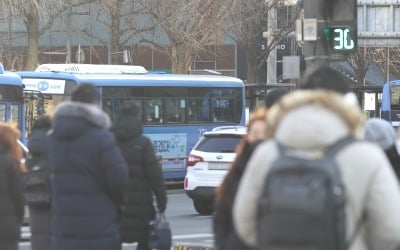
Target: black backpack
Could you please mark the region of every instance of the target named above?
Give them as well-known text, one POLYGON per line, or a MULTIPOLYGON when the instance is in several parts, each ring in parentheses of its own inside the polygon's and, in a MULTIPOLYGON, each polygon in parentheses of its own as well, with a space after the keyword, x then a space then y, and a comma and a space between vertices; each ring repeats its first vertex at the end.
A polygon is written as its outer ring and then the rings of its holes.
POLYGON ((49 208, 51 203, 50 175, 48 165, 47 158, 43 157, 39 159, 35 159, 28 155, 27 163, 28 167, 28 171, 23 175, 24 187, 24 195, 26 204, 31 207, 38 208, 49 208))
POLYGON ((335 155, 347 145, 355 141, 354 137, 340 140, 318 155, 312 154, 294 149, 288 148, 277 142, 280 155, 273 163, 266 177, 263 191, 258 206, 258 232, 260 249, 271 250, 347 250, 345 223, 345 192, 339 170, 334 159, 335 155))

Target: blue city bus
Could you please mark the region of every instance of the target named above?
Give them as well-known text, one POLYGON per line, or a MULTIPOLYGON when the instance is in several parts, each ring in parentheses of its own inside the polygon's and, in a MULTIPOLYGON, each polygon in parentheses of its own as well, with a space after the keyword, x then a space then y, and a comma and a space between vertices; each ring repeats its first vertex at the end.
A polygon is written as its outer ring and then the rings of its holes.
POLYGON ((5 71, 2 64, 0 64, 0 121, 6 122, 10 122, 16 124, 21 132, 22 137, 21 138, 22 142, 26 142, 24 141, 25 135, 24 111, 23 106, 24 108, 23 86, 22 81, 19 75, 15 73, 5 71))
POLYGON ((166 180, 183 180, 186 172, 186 162, 188 154, 201 135, 217 126, 234 125, 245 125, 245 94, 243 82, 239 79, 231 77, 207 75, 150 74, 142 71, 136 73, 108 71, 104 66, 102 72, 79 70, 72 72, 53 71, 45 72, 18 72, 28 90, 38 89, 43 94, 45 101, 45 113, 51 113, 56 104, 69 98, 74 88, 81 83, 92 83, 98 87, 102 97, 101 102, 103 110, 110 115, 112 121, 117 116, 121 105, 126 101, 135 102, 139 108, 139 113, 144 125, 144 133, 152 140, 153 146, 162 164, 163 173, 166 180))
POLYGON ((385 119, 391 122, 393 127, 399 127, 400 125, 400 80, 396 80, 394 81, 390 81, 383 85, 382 93, 381 112, 381 118, 385 119))

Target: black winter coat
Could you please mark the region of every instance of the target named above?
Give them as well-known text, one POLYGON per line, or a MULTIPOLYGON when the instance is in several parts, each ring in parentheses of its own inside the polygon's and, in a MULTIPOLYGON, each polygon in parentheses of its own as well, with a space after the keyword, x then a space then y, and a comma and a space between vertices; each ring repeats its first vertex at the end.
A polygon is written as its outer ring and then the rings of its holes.
POLYGON ((0 244, 4 246, 8 242, 13 243, 18 242, 20 237, 20 228, 23 217, 24 209, 22 187, 22 183, 19 175, 13 168, 13 164, 15 160, 12 156, 9 155, 5 148, 0 147, 0 244))
POLYGON ((53 171, 52 186, 52 212, 53 216, 52 227, 53 231, 52 250, 108 250, 121 249, 119 230, 119 217, 124 198, 128 180, 128 169, 112 134, 108 129, 110 125, 110 119, 98 106, 76 102, 64 102, 56 108, 53 120, 53 131, 49 138, 49 164, 53 171))
POLYGON ((394 143, 391 147, 386 150, 385 151, 386 155, 388 158, 391 164, 396 175, 398 180, 400 180, 400 156, 398 152, 395 144, 394 143))
POLYGON ((127 200, 124 207, 124 211, 121 223, 121 234, 122 242, 140 242, 147 241, 148 233, 148 224, 150 220, 154 218, 155 212, 153 205, 153 192, 157 201, 157 205, 161 211, 165 210, 167 201, 164 181, 162 175, 161 168, 156 157, 152 144, 149 138, 142 135, 142 122, 135 117, 128 115, 121 115, 116 121, 112 129, 117 139, 117 142, 128 165, 130 178, 128 190, 127 200))
MULTIPOLYGON (((32 250, 51 250, 51 212, 50 208, 39 208, 29 207, 29 214, 31 234, 31 242, 32 250)), ((30 159, 28 159, 26 163, 29 170, 38 163, 43 161, 47 162, 48 146, 47 147, 48 140, 47 131, 40 129, 36 129, 31 132, 28 142, 28 147, 30 155, 30 159)), ((42 166, 48 166, 48 164, 42 164, 42 166)), ((49 180, 50 182, 50 176, 48 176, 49 180)))

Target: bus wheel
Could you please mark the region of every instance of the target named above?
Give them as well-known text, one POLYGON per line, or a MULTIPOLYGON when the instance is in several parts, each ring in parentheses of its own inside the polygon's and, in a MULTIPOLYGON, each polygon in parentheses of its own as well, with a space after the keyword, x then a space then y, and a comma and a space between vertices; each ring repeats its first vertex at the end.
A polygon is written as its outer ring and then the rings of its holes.
POLYGON ((211 215, 213 211, 213 202, 208 200, 193 200, 194 207, 197 212, 202 215, 211 215))

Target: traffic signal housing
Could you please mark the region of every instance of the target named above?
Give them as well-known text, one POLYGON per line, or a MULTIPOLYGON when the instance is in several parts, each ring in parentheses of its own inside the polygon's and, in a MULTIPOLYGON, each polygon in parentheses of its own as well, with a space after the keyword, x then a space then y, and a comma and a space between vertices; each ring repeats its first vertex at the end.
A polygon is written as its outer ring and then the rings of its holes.
POLYGON ((328 50, 332 54, 343 54, 355 52, 357 49, 357 0, 323 0, 322 8, 322 12, 325 20, 325 24, 322 30, 322 37, 328 50))

